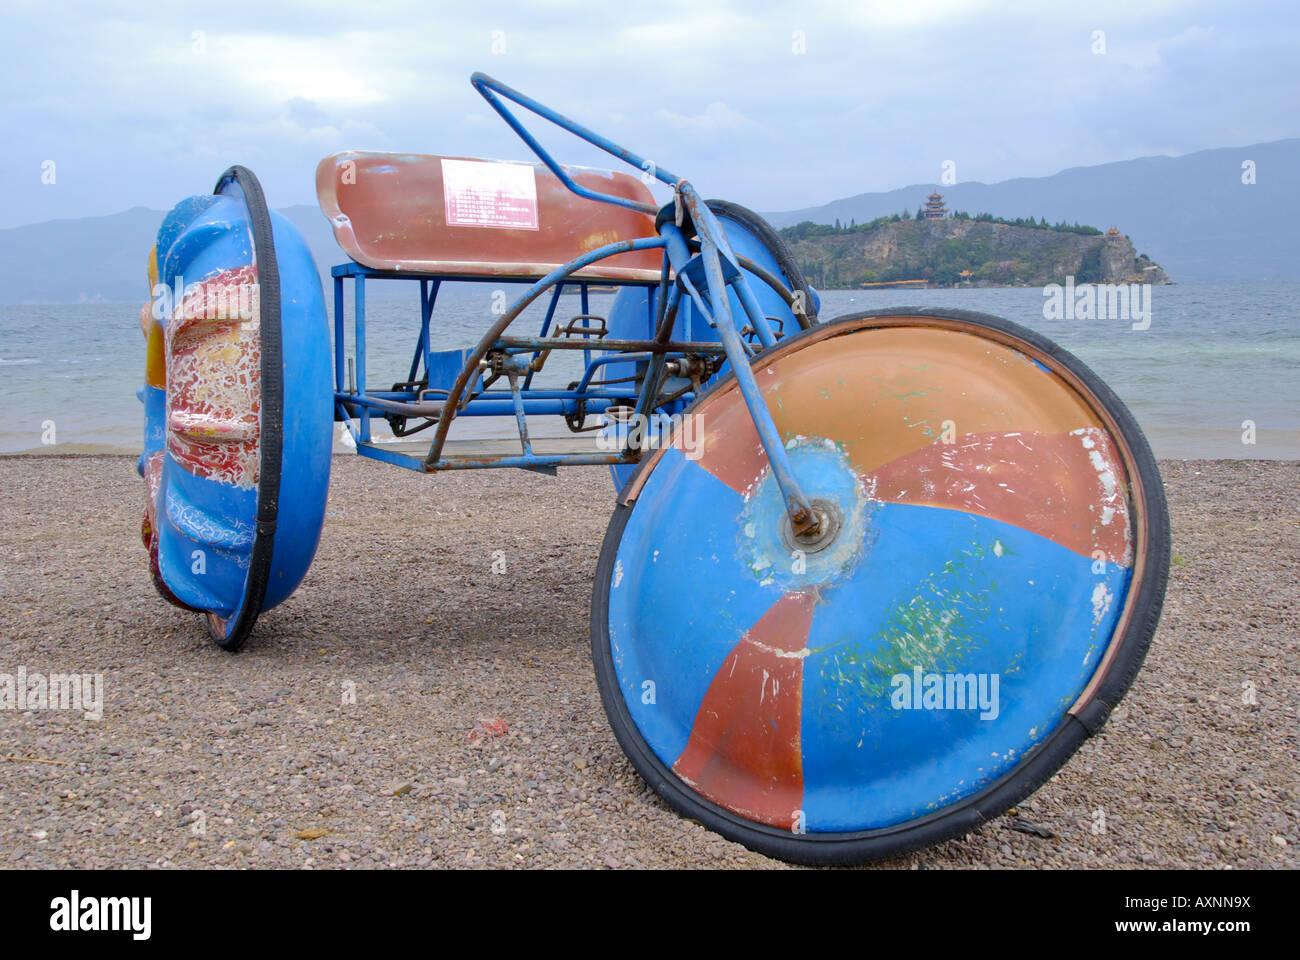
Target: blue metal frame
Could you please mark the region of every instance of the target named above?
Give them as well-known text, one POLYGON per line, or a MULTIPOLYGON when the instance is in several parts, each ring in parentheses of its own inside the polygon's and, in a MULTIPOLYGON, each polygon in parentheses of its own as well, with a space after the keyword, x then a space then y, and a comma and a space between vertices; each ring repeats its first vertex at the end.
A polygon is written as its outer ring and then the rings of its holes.
POLYGON ((574 259, 532 283, 474 347, 449 392, 433 404, 412 402, 414 391, 367 392, 365 380, 365 281, 371 278, 419 280, 422 320, 408 381, 415 382, 422 364, 428 377, 433 356, 428 328, 441 281, 528 282, 519 280, 437 274, 397 274, 371 270, 352 261, 335 267, 335 408, 353 436, 359 454, 423 471, 503 466, 550 470, 558 466, 636 462, 641 453, 633 448, 610 454, 535 455, 525 422, 528 414, 574 415, 581 409, 598 414, 615 402, 632 405, 643 415, 656 409, 661 375, 668 358, 690 354, 726 354, 779 485, 796 532, 814 529, 818 521, 794 477, 785 448, 750 367, 751 350, 740 334, 726 291, 733 289, 762 348, 772 347, 777 341, 720 224, 689 182, 482 73, 474 73, 470 82, 557 178, 579 197, 654 214, 661 212, 652 205, 591 190, 577 183, 502 101, 507 99, 674 188, 672 216, 660 217, 659 236, 611 243, 574 259), (583 316, 589 313, 587 287, 594 282, 574 278, 576 271, 618 254, 647 249, 664 250, 663 272, 659 281, 598 285, 656 286, 661 290, 659 320, 674 315, 682 292, 716 332, 721 344, 671 341, 656 323, 656 342, 564 341, 549 336, 563 286, 579 284, 583 316), (516 416, 521 444, 521 455, 470 460, 442 456, 451 422, 459 415, 510 415, 516 416), (437 409, 437 433, 423 459, 371 445, 370 417, 387 413, 425 418, 437 409), (520 358, 529 352, 535 361, 545 349, 583 349, 587 369, 577 388, 564 391, 532 390, 534 367, 520 358), (591 387, 593 370, 612 359, 625 360, 646 358, 647 368, 640 392, 591 387), (538 338, 507 338, 506 331, 523 310, 550 289, 554 291, 538 338), (354 280, 355 383, 346 383, 342 283, 348 276, 354 280), (489 356, 495 356, 495 378, 505 375, 510 390, 474 390, 489 356), (701 248, 694 255, 680 227, 689 216, 701 248), (591 344, 618 355, 592 361, 591 344))

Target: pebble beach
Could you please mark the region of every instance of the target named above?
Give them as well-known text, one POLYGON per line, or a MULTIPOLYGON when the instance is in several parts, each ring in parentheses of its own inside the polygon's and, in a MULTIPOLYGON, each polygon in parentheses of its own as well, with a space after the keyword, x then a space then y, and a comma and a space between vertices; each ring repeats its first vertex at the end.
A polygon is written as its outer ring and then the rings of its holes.
MULTIPOLYGON (((674 814, 637 776, 609 730, 592 673, 587 629, 591 582, 614 494, 606 471, 572 469, 553 479, 512 470, 428 477, 336 456, 323 538, 313 566, 295 596, 263 616, 244 651, 230 655, 212 644, 197 616, 169 605, 155 595, 139 533, 144 490, 129 456, 0 457, 0 671, 102 673, 105 703, 98 721, 66 710, 0 711, 0 867, 75 868, 785 868, 674 814)), ((1103 867, 1294 868, 1300 866, 1300 461, 1165 460, 1161 462, 1173 524, 1173 563, 1163 617, 1142 672, 1111 720, 1055 777, 1013 812, 960 839, 869 867, 902 869, 1103 867)))

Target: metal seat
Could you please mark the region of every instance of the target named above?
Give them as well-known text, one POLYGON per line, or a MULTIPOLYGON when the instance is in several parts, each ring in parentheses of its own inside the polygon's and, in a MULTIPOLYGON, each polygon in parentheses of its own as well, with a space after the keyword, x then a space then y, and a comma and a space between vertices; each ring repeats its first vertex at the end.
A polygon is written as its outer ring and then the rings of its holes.
MULTIPOLYGON (((322 159, 315 173, 318 201, 341 247, 354 261, 373 270, 474 278, 537 279, 586 252, 617 241, 656 236, 653 215, 575 196, 544 165, 426 155, 348 151, 322 159)), ((656 249, 621 254, 576 271, 572 278, 622 282, 656 282, 661 276, 661 253, 656 249)), ((564 168, 581 186, 653 205, 653 195, 636 176, 585 167, 564 168)))

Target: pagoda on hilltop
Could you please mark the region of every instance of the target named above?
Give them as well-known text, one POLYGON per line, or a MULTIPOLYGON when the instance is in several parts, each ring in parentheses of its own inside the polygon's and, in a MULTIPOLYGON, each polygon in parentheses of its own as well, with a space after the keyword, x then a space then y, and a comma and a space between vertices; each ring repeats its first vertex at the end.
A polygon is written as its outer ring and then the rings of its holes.
POLYGON ((923 218, 928 220, 933 219, 942 219, 947 216, 947 211, 941 194, 934 192, 928 196, 923 209, 923 218))
POLYGON ((1123 238, 1119 230, 1116 226, 1112 226, 1105 232, 1105 239, 1108 241, 1118 241, 1123 238))

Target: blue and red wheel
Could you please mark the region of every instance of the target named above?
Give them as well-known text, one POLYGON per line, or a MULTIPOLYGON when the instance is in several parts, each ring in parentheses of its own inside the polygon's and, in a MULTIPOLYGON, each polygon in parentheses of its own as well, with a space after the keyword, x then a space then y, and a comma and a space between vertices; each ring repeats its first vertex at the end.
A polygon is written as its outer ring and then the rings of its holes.
POLYGON ((1140 667, 1159 615, 1167 575, 1169 534, 1162 484, 1147 443, 1125 406, 1077 359, 1031 331, 996 318, 964 311, 906 310, 848 316, 786 338, 754 360, 754 371, 804 492, 824 519, 817 537, 796 537, 735 379, 729 375, 695 403, 668 443, 644 462, 621 492, 598 565, 592 608, 592 642, 598 683, 614 732, 635 767, 677 810, 760 852, 799 862, 834 864, 890 856, 965 832, 1012 806, 1055 772, 1116 705, 1140 667))
POLYGON ((144 451, 137 466, 147 485, 142 533, 155 586, 167 601, 203 613, 209 633, 225 649, 236 650, 246 641, 258 616, 288 597, 304 577, 318 544, 327 496, 333 428, 329 338, 319 275, 304 240, 290 222, 268 210, 260 184, 250 170, 236 165, 223 174, 212 194, 192 197, 176 205, 164 219, 148 264, 152 301, 140 314, 147 345, 144 451))

